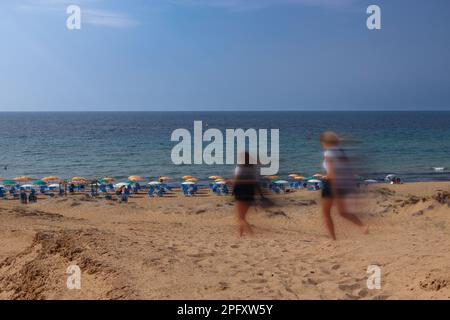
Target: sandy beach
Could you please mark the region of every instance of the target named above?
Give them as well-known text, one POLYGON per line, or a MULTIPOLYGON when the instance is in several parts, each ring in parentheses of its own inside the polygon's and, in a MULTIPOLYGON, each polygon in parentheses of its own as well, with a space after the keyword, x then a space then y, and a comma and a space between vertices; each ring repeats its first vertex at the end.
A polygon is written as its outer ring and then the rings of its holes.
POLYGON ((370 234, 364 235, 357 229, 334 214, 338 240, 334 242, 328 238, 319 209, 320 193, 300 190, 290 194, 272 196, 278 205, 268 209, 258 208, 249 213, 249 220, 256 233, 256 238, 237 239, 232 197, 206 194, 185 198, 178 193, 161 198, 149 198, 143 194, 130 198, 129 203, 121 204, 103 199, 90 199, 78 196, 43 198, 34 204, 23 205, 13 200, 0 200, 0 299, 450 299, 450 183, 438 182, 426 182, 397 185, 380 184, 369 188, 359 208, 359 217, 370 224, 370 234), (66 268, 73 264, 79 265, 81 272, 81 290, 68 290, 66 284, 67 279, 66 268), (381 290, 367 289, 367 266, 375 264, 381 267, 381 290))

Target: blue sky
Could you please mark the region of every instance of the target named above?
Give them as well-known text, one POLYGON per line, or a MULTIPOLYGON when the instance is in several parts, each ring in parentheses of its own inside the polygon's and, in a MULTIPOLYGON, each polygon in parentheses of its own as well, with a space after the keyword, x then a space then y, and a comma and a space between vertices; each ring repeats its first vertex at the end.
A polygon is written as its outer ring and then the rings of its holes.
POLYGON ((0 111, 12 111, 191 110, 450 110, 450 0, 391 0, 387 1, 343 0, 22 0, 1 0, 0 5, 0 111), (366 9, 369 4, 378 4, 382 10, 382 31, 369 31, 366 27, 366 9), (82 9, 82 29, 77 31, 66 30, 66 6, 77 3, 82 9))

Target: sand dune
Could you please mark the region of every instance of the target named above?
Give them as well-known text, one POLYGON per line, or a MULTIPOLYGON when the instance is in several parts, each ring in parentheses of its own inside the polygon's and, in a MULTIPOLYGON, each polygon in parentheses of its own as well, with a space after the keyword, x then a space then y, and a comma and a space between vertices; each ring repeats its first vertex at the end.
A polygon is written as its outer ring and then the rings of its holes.
POLYGON ((81 197, 44 199, 35 204, 24 206, 13 200, 0 201, 0 298, 5 299, 438 299, 450 299, 450 196, 450 183, 416 183, 403 185, 371 187, 355 209, 363 219, 370 224, 370 235, 364 235, 335 214, 338 242, 328 240, 320 215, 318 193, 303 191, 274 197, 278 206, 268 209, 258 208, 250 213, 249 219, 257 234, 256 238, 237 239, 231 198, 208 195, 190 198, 179 197, 149 198, 139 195, 126 204, 119 204, 102 199, 92 200, 81 197), (66 268, 72 264, 78 265, 82 271, 81 290, 68 290, 66 268), (381 290, 367 289, 367 267, 372 264, 380 265, 382 273, 381 290))

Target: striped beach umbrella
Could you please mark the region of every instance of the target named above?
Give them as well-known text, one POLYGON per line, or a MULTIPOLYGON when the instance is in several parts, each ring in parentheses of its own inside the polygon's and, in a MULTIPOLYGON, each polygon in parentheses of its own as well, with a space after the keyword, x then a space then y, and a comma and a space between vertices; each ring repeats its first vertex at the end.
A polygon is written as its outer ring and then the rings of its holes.
POLYGON ((70 180, 74 183, 79 184, 86 184, 90 183, 90 180, 86 178, 82 177, 74 177, 70 180))
POLYGON ((40 179, 47 182, 53 181, 57 181, 62 180, 59 177, 55 176, 47 176, 49 177, 44 177, 40 179))
POLYGON ((33 180, 35 179, 29 176, 20 176, 13 179, 14 180, 18 182, 24 182, 33 180))
POLYGON ((42 180, 37 180, 32 183, 34 185, 46 185, 47 183, 46 181, 42 180))
POLYGON ((137 176, 133 175, 135 176, 130 176, 129 175, 128 180, 136 182, 136 181, 140 181, 145 180, 144 178, 140 176, 137 176))

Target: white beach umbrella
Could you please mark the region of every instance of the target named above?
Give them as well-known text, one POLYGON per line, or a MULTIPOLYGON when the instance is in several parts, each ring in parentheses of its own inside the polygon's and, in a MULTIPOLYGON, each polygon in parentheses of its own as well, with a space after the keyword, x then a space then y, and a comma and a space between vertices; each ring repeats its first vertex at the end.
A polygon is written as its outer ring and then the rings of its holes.
POLYGON ((320 183, 321 181, 316 179, 312 179, 307 181, 309 183, 320 183))
POLYGON ((195 183, 191 181, 185 181, 187 182, 183 182, 182 185, 194 185, 195 183))
POLYGON ((148 185, 161 185, 161 182, 157 181, 151 181, 153 182, 149 182, 148 185))
POLYGON ((121 182, 123 183, 118 183, 113 186, 116 188, 120 188, 121 187, 131 185, 129 183, 121 182))
POLYGON ((278 180, 273 183, 277 184, 289 184, 289 182, 285 180, 278 180))

